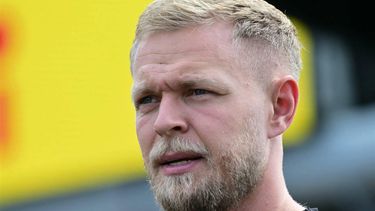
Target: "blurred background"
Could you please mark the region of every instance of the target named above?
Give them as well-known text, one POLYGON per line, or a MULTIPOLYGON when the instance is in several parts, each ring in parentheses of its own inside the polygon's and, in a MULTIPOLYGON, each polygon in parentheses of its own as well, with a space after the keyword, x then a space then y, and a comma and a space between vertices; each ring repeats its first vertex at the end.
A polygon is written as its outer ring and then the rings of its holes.
MULTIPOLYGON (((150 0, 68 0, 60 1, 38 0, 0 0, 0 211, 90 211, 159 210, 148 187, 138 144, 135 136, 134 117, 130 94, 131 80, 129 65, 129 53, 138 17, 150 0)), ((303 55, 304 66, 301 77, 301 98, 295 121, 285 136, 285 148, 284 169, 288 188, 295 199, 303 204, 325 211, 375 210, 375 112, 375 40, 373 11, 367 1, 327 1, 269 0, 273 4, 292 18, 297 27, 304 46, 303 55)))

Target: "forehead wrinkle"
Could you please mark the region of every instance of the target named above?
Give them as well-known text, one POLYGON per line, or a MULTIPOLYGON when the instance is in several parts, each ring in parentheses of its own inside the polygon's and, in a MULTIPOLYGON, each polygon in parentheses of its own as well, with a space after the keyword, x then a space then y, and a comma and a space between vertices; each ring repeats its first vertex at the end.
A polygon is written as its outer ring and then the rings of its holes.
MULTIPOLYGON (((210 49, 206 49, 206 48, 204 49, 190 49, 177 51, 165 52, 152 52, 154 50, 149 50, 150 52, 146 52, 136 56, 138 57, 136 58, 143 58, 149 56, 166 56, 170 57, 170 55, 183 54, 190 53, 194 53, 207 51, 210 49)), ((159 51, 161 49, 155 49, 155 51, 159 51)))
POLYGON ((139 55, 136 59, 135 65, 135 69, 138 69, 145 65, 152 64, 174 64, 179 63, 179 59, 180 60, 187 57, 193 60, 192 62, 196 61, 197 62, 203 61, 201 62, 207 61, 207 59, 218 57, 214 51, 207 49, 201 49, 199 50, 190 50, 174 52, 159 53, 155 52, 146 53, 142 55, 139 55), (203 54, 201 53, 204 52, 208 52, 210 53, 203 54), (182 54, 183 56, 180 55, 182 54))
MULTIPOLYGON (((183 53, 185 55, 182 57, 178 55, 176 59, 168 57, 168 59, 163 59, 155 58, 145 59, 139 64, 137 69, 135 72, 134 78, 147 76, 150 73, 164 73, 169 74, 180 70, 180 74, 184 74, 186 72, 191 73, 207 67, 212 65, 215 66, 222 66, 229 62, 224 58, 220 58, 214 54, 197 55, 199 54, 189 53, 190 55, 183 53), (219 60, 223 64, 217 64, 219 60)), ((155 57, 150 54, 149 57, 155 57)), ((170 56, 173 57, 173 55, 170 56)))

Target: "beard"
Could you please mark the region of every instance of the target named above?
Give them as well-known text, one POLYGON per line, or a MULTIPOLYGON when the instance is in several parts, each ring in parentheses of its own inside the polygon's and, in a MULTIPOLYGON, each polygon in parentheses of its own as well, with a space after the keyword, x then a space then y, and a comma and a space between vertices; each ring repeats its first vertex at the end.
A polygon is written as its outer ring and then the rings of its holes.
POLYGON ((149 155, 149 161, 145 163, 146 168, 150 179, 150 183, 156 199, 165 210, 170 211, 185 211, 202 210, 200 211, 228 210, 237 207, 242 200, 254 191, 261 179, 267 162, 266 155, 266 140, 261 139, 260 133, 254 121, 247 121, 241 133, 228 140, 229 146, 225 145, 220 152, 211 152, 204 144, 195 142, 186 138, 178 137, 167 139, 162 138, 155 143, 149 155), (204 156, 204 160, 205 170, 198 172, 191 172, 179 175, 166 176, 159 172, 154 163, 159 157, 167 152, 194 152, 204 156))

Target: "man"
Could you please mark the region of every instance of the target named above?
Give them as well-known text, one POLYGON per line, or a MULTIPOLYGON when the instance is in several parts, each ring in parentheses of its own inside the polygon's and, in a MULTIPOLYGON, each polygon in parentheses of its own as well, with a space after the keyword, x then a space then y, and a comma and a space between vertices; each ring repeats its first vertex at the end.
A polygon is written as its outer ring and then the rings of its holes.
POLYGON ((301 211, 306 209, 293 200, 286 189, 282 169, 282 135, 292 122, 298 99, 298 87, 297 83, 300 66, 300 45, 294 27, 288 18, 278 10, 262 0, 217 1, 213 0, 157 0, 152 3, 140 17, 135 40, 131 53, 132 71, 134 81, 133 96, 136 109, 136 125, 139 142, 151 185, 157 200, 165 210, 251 210, 262 211, 273 210, 301 211))

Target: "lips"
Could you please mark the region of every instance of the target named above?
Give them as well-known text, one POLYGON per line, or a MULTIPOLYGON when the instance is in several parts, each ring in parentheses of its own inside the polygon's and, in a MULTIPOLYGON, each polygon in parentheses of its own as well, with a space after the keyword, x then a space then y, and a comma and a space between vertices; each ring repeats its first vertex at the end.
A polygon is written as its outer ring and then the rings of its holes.
POLYGON ((203 155, 198 153, 192 152, 171 152, 165 154, 158 159, 156 163, 157 163, 157 166, 161 168, 161 169, 165 175, 174 175, 186 173, 192 171, 194 167, 198 164, 203 161, 204 157, 203 155))

